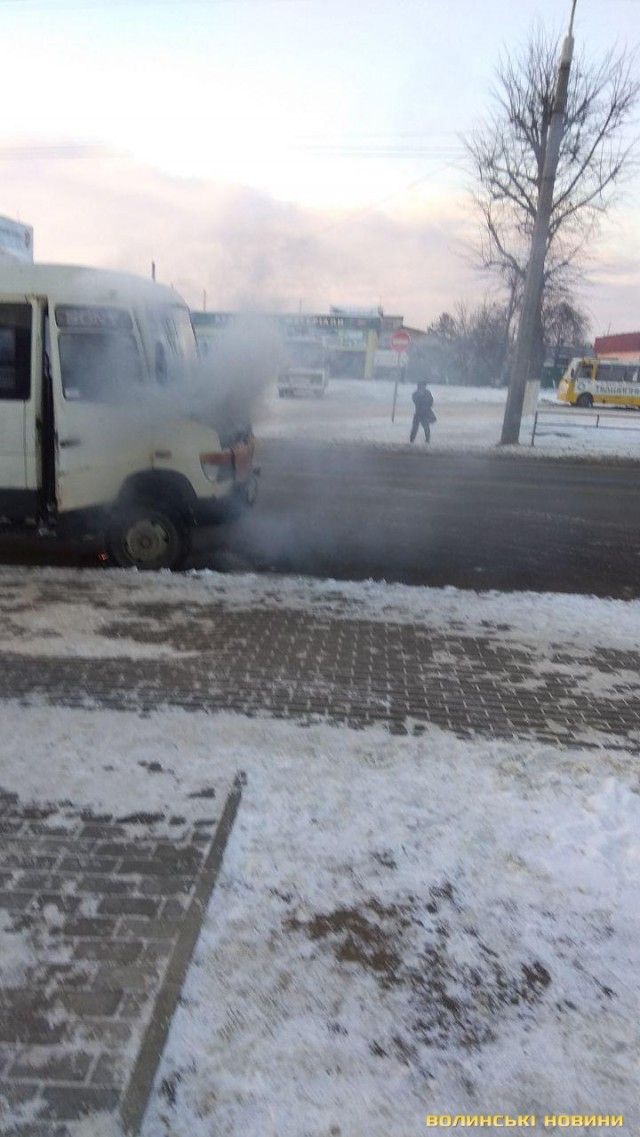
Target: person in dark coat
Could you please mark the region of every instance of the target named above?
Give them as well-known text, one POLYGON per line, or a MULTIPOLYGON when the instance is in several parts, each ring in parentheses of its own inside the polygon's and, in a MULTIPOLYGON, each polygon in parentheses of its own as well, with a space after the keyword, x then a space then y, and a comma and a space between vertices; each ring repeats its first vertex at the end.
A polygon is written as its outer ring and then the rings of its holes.
POLYGON ((430 442, 430 424, 436 421, 433 409, 433 397, 427 386, 426 381, 420 381, 412 397, 415 408, 414 416, 410 436, 410 442, 413 443, 417 435, 419 427, 423 427, 426 443, 430 442))

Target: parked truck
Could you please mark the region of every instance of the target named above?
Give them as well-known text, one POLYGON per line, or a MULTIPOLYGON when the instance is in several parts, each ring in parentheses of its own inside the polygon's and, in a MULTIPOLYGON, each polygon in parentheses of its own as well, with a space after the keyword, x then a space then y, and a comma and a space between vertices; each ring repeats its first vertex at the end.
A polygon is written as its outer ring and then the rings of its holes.
POLYGON ((323 339, 311 336, 295 336, 287 339, 284 346, 284 358, 278 374, 278 387, 280 398, 292 397, 298 394, 309 395, 319 398, 323 396, 328 384, 327 355, 323 339))
POLYGON ((118 565, 149 569, 178 567, 187 557, 194 527, 218 517, 222 505, 254 502, 257 487, 252 430, 245 423, 222 432, 193 413, 184 389, 195 369, 197 348, 187 306, 171 288, 134 276, 78 267, 0 262, 0 527, 56 535, 103 534, 111 559, 118 565))

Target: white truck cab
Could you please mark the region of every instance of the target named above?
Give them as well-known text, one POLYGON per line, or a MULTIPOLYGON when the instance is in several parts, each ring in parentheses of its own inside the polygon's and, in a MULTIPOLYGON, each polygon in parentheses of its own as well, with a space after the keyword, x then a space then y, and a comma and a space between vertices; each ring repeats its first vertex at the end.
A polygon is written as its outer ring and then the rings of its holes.
POLYGON ((249 427, 223 440, 215 429, 188 414, 184 387, 194 375, 197 348, 187 306, 171 288, 133 276, 86 268, 0 261, 0 525, 60 532, 104 532, 113 561, 142 568, 177 567, 188 552, 191 529, 233 496, 254 499, 253 438, 249 427))
POLYGON ((278 374, 278 390, 281 398, 293 396, 297 394, 309 395, 319 398, 323 396, 328 386, 328 374, 325 343, 322 339, 310 336, 298 336, 287 338, 284 349, 285 358, 278 374))

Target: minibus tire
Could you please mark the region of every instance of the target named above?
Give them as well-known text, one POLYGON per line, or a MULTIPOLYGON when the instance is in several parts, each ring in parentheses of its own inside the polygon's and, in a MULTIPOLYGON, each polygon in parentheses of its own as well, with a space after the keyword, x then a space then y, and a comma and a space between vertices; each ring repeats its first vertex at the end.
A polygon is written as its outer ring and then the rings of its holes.
POLYGON ((593 398, 591 394, 583 392, 578 397, 576 401, 576 406, 585 408, 593 406, 593 398))
POLYGON ((142 503, 127 507, 113 519, 107 537, 109 555, 120 568, 134 567, 140 570, 178 569, 183 563, 189 553, 190 542, 188 529, 177 513, 151 504, 142 503))

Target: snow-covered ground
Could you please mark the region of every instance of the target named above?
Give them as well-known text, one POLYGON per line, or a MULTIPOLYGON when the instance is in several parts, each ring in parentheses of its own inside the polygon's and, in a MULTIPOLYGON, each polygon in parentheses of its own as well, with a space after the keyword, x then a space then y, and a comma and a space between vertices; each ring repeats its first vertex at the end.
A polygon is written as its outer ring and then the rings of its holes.
MULTIPOLYGON (((412 397, 413 384, 399 385, 395 421, 391 421, 394 383, 386 380, 373 381, 332 379, 322 400, 303 397, 280 399, 276 389, 269 389, 256 423, 256 432, 263 438, 281 437, 338 442, 352 441, 407 445, 413 411, 412 397)), ((552 392, 542 392, 538 409, 549 414, 541 422, 533 454, 589 454, 640 459, 640 415, 617 415, 609 410, 606 421, 610 426, 595 427, 595 414, 568 411, 556 403, 552 392), (577 423, 594 423, 593 429, 576 428, 577 423)), ((506 393, 501 389, 431 385, 437 422, 432 428, 432 448, 454 450, 484 449, 495 446, 500 438, 506 393)), ((523 420, 520 443, 528 445, 531 439, 532 419, 523 420)), ((416 445, 424 445, 421 433, 416 445)))
MULTIPOLYGON (((38 803, 59 800, 114 814, 140 800, 146 810, 189 809, 189 794, 212 781, 223 791, 238 769, 248 774, 244 798, 171 1032, 142 1137, 412 1137, 425 1131, 425 1114, 623 1113, 628 1134, 640 1124, 637 1057, 640 1042, 637 985, 640 956, 640 762, 601 737, 598 749, 458 738, 431 726, 418 737, 242 716, 159 710, 146 718, 114 711, 3 705, 0 747, 0 785, 38 803), (140 762, 152 756, 160 767, 150 780, 140 762)), ((640 604, 560 596, 516 597, 369 585, 226 578, 209 573, 183 578, 119 573, 104 575, 104 597, 113 607, 119 591, 144 591, 156 605, 168 598, 246 606, 273 605, 452 629, 579 649, 637 647, 640 604)), ((100 654, 99 621, 66 627, 59 651, 100 654)), ((112 1137, 118 1130, 93 1118, 77 1127, 83 1137, 112 1137)), ((39 619, 33 651, 56 630, 39 619)), ((27 590, 19 638, 29 632, 27 590)), ((49 581, 82 574, 34 573, 49 581)))
MULTIPOLYGON (((175 1108, 158 1092, 143 1129, 144 1137, 323 1137, 330 1134, 383 1136, 421 1134, 427 1113, 544 1113, 600 1109, 625 1114, 630 1131, 638 1115, 637 1053, 638 871, 640 816, 637 776, 606 755, 558 754, 548 748, 461 742, 435 729, 419 740, 394 740, 381 731, 354 732, 227 720, 221 723, 236 761, 248 771, 249 788, 226 861, 224 878, 207 920, 162 1065, 159 1083, 175 1088, 175 1108)), ((228 760, 214 747, 212 763, 228 760)))
MULTIPOLYGON (((371 441, 381 443, 407 443, 413 412, 411 397, 414 385, 399 385, 395 421, 391 422, 394 384, 387 381, 364 381, 344 379, 332 379, 322 399, 302 397, 279 399, 276 389, 269 391, 264 410, 264 421, 257 420, 256 429, 262 437, 289 435, 295 437, 339 441, 371 441)), ((434 443, 450 445, 491 445, 497 441, 505 400, 505 391, 485 388, 451 387, 432 386, 437 421, 432 430, 434 443)))
MULTIPOLYGON (((97 810, 129 808, 137 794, 149 810, 172 809, 203 783, 227 784, 236 769, 246 770, 248 786, 159 1072, 142 1137, 327 1137, 331 1134, 419 1135, 427 1113, 623 1112, 629 1132, 640 1119, 637 1076, 638 1024, 640 801, 637 762, 617 751, 564 751, 529 743, 463 742, 433 727, 420 738, 397 738, 378 728, 360 731, 231 716, 160 712, 144 720, 124 713, 3 708, 3 748, 28 737, 30 764, 3 765, 3 783, 36 801, 61 797, 97 810), (144 754, 160 764, 151 789, 137 759, 144 754), (109 770, 104 765, 104 738, 109 740, 109 770)), ((86 1121, 77 1133, 94 1137, 103 1131, 86 1121)))

